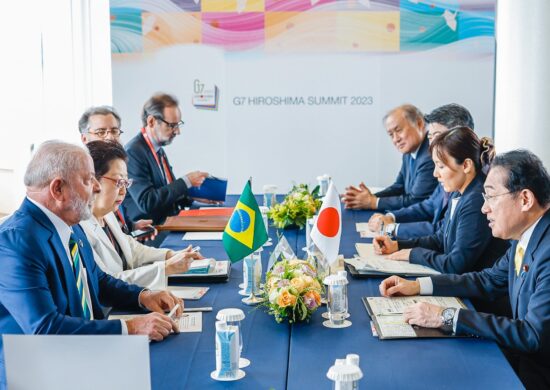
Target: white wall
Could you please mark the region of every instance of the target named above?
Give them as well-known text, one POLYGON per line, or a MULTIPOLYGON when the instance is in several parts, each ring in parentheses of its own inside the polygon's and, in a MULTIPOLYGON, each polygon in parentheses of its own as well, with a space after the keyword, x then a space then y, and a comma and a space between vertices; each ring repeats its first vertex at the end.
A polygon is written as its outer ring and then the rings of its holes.
POLYGON ((542 159, 546 167, 550 167, 550 127, 547 116, 550 105, 550 25, 547 20, 550 15, 550 0, 530 0, 527 7, 525 2, 506 1, 502 0, 497 2, 497 33, 496 75, 495 128, 497 150, 501 151, 522 148, 530 149, 542 159))
MULTIPOLYGON (((392 107, 409 101, 427 112, 442 104, 457 102, 469 108, 475 118, 478 134, 492 135, 494 73, 492 56, 461 55, 462 51, 468 52, 467 42, 463 42, 429 51, 406 54, 384 55, 354 55, 262 56, 251 53, 225 54, 220 50, 203 46, 173 46, 147 56, 117 55, 113 60, 113 80, 114 104, 123 117, 123 142, 133 137, 141 126, 139 114, 144 101, 154 92, 162 90, 179 96, 185 123, 181 134, 166 150, 178 176, 197 168, 207 170, 216 175, 230 178, 229 193, 239 193, 249 176, 253 177, 254 191, 261 192, 262 184, 275 183, 282 192, 288 190, 293 181, 313 184, 318 174, 331 173, 340 192, 347 185, 364 180, 368 185, 381 186, 392 183, 400 165, 400 156, 391 143, 382 126, 382 116, 392 107), (348 96, 347 105, 239 105, 239 98, 255 96, 304 96, 348 96), (198 110, 190 104, 194 79, 218 85, 222 93, 219 112, 198 110), (373 105, 351 106, 349 96, 373 96, 373 105)), ((494 40, 487 38, 476 41, 486 53, 493 50, 494 40)))

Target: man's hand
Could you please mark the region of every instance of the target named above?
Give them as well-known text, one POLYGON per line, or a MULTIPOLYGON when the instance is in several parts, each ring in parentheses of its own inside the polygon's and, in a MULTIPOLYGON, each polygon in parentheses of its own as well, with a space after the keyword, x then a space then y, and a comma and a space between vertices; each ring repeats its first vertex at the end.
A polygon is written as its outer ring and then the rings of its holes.
POLYGON ((179 329, 176 323, 166 315, 158 313, 151 313, 147 315, 134 318, 126 321, 129 335, 147 335, 150 340, 161 341, 172 332, 179 333, 179 329))
POLYGON ((394 218, 390 215, 385 215, 380 213, 376 213, 371 216, 371 217, 368 222, 368 227, 370 231, 375 232, 379 232, 381 228, 382 222, 386 226, 395 222, 394 218))
POLYGON ((343 201, 346 208, 355 209, 375 209, 377 202, 377 198, 374 196, 363 182, 361 182, 358 188, 354 186, 347 187, 345 193, 342 197, 342 201, 343 201))
POLYGON ((190 181, 192 186, 194 187, 198 187, 203 183, 205 178, 209 176, 209 173, 200 171, 195 171, 187 174, 186 176, 189 180, 190 181))
POLYGON ((417 325, 422 327, 431 328, 438 328, 442 326, 442 322, 441 318, 443 307, 424 302, 421 302, 408 307, 404 310, 403 317, 404 321, 412 325, 417 325))
POLYGON ((145 290, 140 293, 139 298, 139 303, 146 308, 154 312, 163 313, 172 309, 175 305, 179 303, 180 305, 176 312, 176 316, 181 316, 184 307, 183 300, 177 297, 168 291, 155 291, 145 290))
POLYGON ((195 259, 203 259, 202 255, 198 252, 193 252, 192 249, 187 248, 187 249, 175 253, 173 256, 166 260, 165 270, 165 274, 168 275, 183 273, 188 271, 191 264, 195 259))
POLYGON ((382 236, 376 236, 372 241, 375 253, 380 255, 384 255, 393 253, 399 250, 397 241, 392 241, 388 236, 384 235, 382 236))
POLYGON ((388 256, 387 259, 393 260, 404 261, 409 261, 411 249, 402 249, 404 250, 400 250, 388 256))
POLYGON ((379 290, 381 295, 386 297, 397 296, 408 296, 419 295, 420 291, 420 283, 417 281, 410 281, 394 275, 382 281, 379 286, 379 290))
POLYGON ((158 233, 158 231, 152 225, 153 221, 149 219, 145 220, 139 220, 135 222, 134 223, 134 230, 145 230, 149 228, 153 228, 154 230, 151 234, 137 238, 138 241, 142 241, 153 240, 155 239, 158 233))

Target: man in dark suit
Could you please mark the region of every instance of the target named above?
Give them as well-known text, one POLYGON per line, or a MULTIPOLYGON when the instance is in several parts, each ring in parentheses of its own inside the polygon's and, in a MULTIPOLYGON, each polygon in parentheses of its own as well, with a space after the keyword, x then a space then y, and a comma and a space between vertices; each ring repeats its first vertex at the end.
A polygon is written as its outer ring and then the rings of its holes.
POLYGON ((375 194, 371 193, 364 183, 360 183, 359 187, 351 186, 346 188, 346 192, 342 198, 346 208, 359 209, 376 209, 383 210, 396 209, 417 203, 429 197, 436 187, 437 181, 433 176, 434 163, 429 152, 429 144, 425 129, 423 116, 420 110, 414 106, 406 104, 398 107, 390 111, 384 118, 384 122, 387 132, 396 148, 403 154, 401 169, 394 184, 387 188, 375 194))
MULTIPOLYGON (((444 191, 439 184, 429 198, 409 206, 395 210, 387 210, 386 214, 376 213, 369 219, 369 229, 374 232, 379 232, 383 221, 386 232, 394 237, 405 239, 427 236, 435 233, 445 215, 450 194, 444 191)), ((435 109, 425 117, 429 143, 438 135, 448 130, 459 126, 468 127, 474 130, 474 121, 469 111, 463 106, 456 104, 446 104, 435 109)))
MULTIPOLYGON (((50 141, 43 144, 36 152, 28 166, 25 175, 27 195, 20 208, 0 226, 0 334, 144 334, 155 340, 161 340, 178 327, 173 320, 161 313, 183 302, 168 292, 153 292, 118 280, 101 271, 94 260, 91 248, 82 229, 76 224, 91 216, 91 207, 94 195, 99 192, 100 186, 95 177, 93 162, 88 153, 78 146, 56 141, 50 141), (105 320, 102 306, 111 306, 129 310, 139 310, 143 308, 158 312, 128 320, 105 320)), ((0 341, 0 389, 5 386, 3 347, 0 341)))
POLYGON ((404 311, 405 322, 425 327, 443 327, 458 334, 471 334, 492 339, 501 345, 508 359, 527 389, 550 388, 550 185, 550 177, 539 158, 524 149, 496 156, 485 183, 485 201, 482 210, 487 216, 493 236, 513 240, 510 249, 491 268, 461 275, 441 275, 409 281, 395 276, 385 279, 380 286, 380 291, 383 296, 406 295, 417 295, 458 296, 471 298, 498 297, 509 293, 512 312, 512 318, 492 315, 465 309, 446 308, 424 303, 413 305, 404 311))
POLYGON ((134 181, 123 203, 128 216, 131 220, 152 219, 154 224, 160 224, 169 216, 176 215, 183 207, 190 206, 193 201, 187 194, 189 187, 201 185, 208 173, 198 171, 192 172, 180 178, 175 176, 164 150, 164 146, 169 145, 180 132, 180 128, 183 124, 177 99, 170 95, 161 93, 153 96, 145 103, 142 112, 142 121, 143 127, 139 133, 126 144, 125 148, 128 154, 128 176, 134 181))

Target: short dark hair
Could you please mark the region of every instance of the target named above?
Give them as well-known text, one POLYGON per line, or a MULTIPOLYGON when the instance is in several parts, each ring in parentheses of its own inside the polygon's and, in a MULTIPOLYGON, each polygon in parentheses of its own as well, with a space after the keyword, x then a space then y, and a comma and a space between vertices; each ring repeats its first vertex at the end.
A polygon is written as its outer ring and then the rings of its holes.
POLYGON ((157 93, 147 100, 143 106, 141 118, 142 118, 142 125, 145 127, 147 124, 147 119, 149 115, 150 115, 156 118, 160 118, 164 119, 164 108, 169 107, 179 107, 179 102, 175 96, 164 93, 157 93))
POLYGON ((424 117, 427 123, 437 123, 444 126, 448 129, 451 129, 455 127, 468 127, 474 131, 474 121, 469 111, 464 107, 458 104, 452 103, 438 107, 424 117))
POLYGON ((497 155, 491 165, 491 169, 498 167, 504 168, 508 173, 508 179, 504 186, 512 193, 527 189, 533 193, 538 202, 544 208, 550 204, 550 177, 541 160, 533 153, 527 150, 519 149, 497 155))
POLYGON ((383 118, 384 125, 389 116, 399 111, 402 111, 405 117, 410 124, 415 125, 420 121, 420 122, 424 123, 424 116, 420 109, 415 106, 411 104, 404 104, 390 110, 383 118))
POLYGON ((98 140, 87 143, 86 145, 92 158, 94 165, 96 178, 99 178, 108 172, 112 161, 120 159, 126 162, 128 159, 127 154, 121 144, 115 141, 108 141, 98 140))
POLYGON ((106 105, 101 106, 97 106, 91 107, 84 112, 80 118, 78 124, 79 128, 79 132, 82 134, 88 132, 89 128, 89 120, 91 116, 96 115, 113 115, 117 121, 120 128, 121 124, 121 119, 119 115, 113 107, 106 105))
POLYGON ((465 127, 456 127, 438 135, 433 141, 430 146, 430 154, 435 150, 439 159, 445 163, 449 157, 453 158, 457 164, 461 164, 467 159, 472 160, 475 166, 477 172, 486 173, 495 155, 495 149, 492 140, 486 137, 479 139, 472 129, 465 127))

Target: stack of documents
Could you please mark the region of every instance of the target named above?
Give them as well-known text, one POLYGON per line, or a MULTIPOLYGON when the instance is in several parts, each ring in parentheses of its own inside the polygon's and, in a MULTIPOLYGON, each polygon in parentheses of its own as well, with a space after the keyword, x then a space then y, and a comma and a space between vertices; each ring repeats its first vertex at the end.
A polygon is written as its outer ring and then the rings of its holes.
MULTIPOLYGON (((183 313, 177 320, 178 326, 180 332, 202 332, 202 312, 187 312, 189 313, 183 313)), ((138 315, 134 314, 132 315, 110 315, 108 319, 111 320, 129 320, 144 315, 138 315)))
POLYGON ((372 275, 376 276, 385 275, 416 276, 423 276, 440 274, 440 272, 428 267, 416 264, 411 264, 406 261, 388 260, 386 255, 378 255, 374 252, 374 248, 372 244, 357 243, 356 248, 358 253, 358 257, 351 259, 345 259, 345 263, 354 267, 358 274, 363 275, 372 275))
MULTIPOLYGON (((231 268, 229 261, 225 260, 221 261, 215 261, 209 265, 208 272, 202 273, 192 273, 188 272, 186 273, 176 274, 168 276, 168 281, 174 280, 181 282, 222 282, 226 281, 229 277, 231 268)), ((211 259, 205 259, 209 261, 213 259, 211 259)), ((197 262, 196 259, 193 263, 197 262)))
POLYGON ((412 296, 410 297, 394 297, 390 298, 380 297, 363 297, 362 300, 376 330, 377 336, 381 339, 408 338, 441 337, 455 337, 450 333, 446 333, 440 329, 434 329, 422 328, 404 323, 403 314, 405 308, 420 302, 425 302, 444 307, 467 308, 460 299, 453 297, 412 296))

